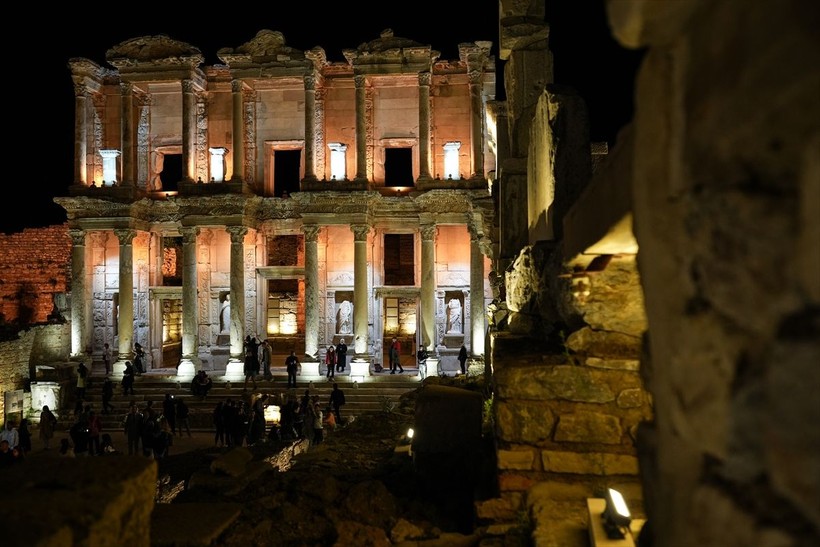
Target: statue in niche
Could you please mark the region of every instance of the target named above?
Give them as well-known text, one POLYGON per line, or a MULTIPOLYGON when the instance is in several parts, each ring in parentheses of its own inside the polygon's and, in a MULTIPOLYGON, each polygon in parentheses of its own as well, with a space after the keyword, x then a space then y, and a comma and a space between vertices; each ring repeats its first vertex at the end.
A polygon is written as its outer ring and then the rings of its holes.
POLYGON ((460 300, 456 298, 451 298, 448 303, 448 323, 447 334, 460 334, 463 332, 462 325, 462 308, 460 300))
POLYGON ((230 294, 226 294, 224 299, 221 305, 220 314, 220 334, 226 334, 229 332, 230 318, 230 294))
POLYGON ((352 334, 352 305, 348 300, 344 300, 340 305, 339 310, 339 319, 338 326, 339 324, 338 333, 341 334, 352 334))

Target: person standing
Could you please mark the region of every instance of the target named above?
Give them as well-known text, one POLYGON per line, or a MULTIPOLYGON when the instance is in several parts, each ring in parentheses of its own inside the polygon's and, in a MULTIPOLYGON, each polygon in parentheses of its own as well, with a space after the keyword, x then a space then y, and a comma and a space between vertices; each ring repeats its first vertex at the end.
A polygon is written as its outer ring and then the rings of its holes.
POLYGON ((327 348, 325 356, 325 361, 327 369, 326 378, 329 379, 335 377, 336 359, 336 352, 334 347, 331 343, 327 348))
POLYGON ((112 400, 114 393, 113 383, 109 377, 106 377, 103 384, 102 393, 102 406, 103 404, 102 413, 105 414, 110 414, 114 408, 110 401, 112 400))
POLYGON ((251 335, 247 335, 244 342, 244 369, 245 381, 244 386, 247 390, 248 380, 252 381, 252 385, 253 389, 256 389, 256 377, 259 371, 258 348, 256 341, 251 335))
POLYGON ((0 433, 0 441, 5 440, 7 441, 11 450, 18 449, 20 442, 18 429, 13 426, 15 426, 14 421, 10 419, 5 422, 4 430, 0 433))
POLYGON ((39 429, 39 437, 43 443, 44 450, 49 450, 51 439, 53 438, 55 429, 57 424, 57 418, 50 410, 49 405, 44 405, 41 410, 39 429))
POLYGON ((312 414, 313 432, 314 431, 312 445, 319 445, 323 440, 323 428, 324 426, 323 413, 318 402, 317 402, 311 406, 313 410, 312 414))
POLYGON ((100 436, 101 438, 102 423, 99 417, 94 410, 90 409, 90 404, 87 408, 88 421, 87 419, 89 442, 89 455, 94 456, 102 454, 101 441, 100 436))
POLYGON ((336 370, 340 372, 344 371, 346 367, 346 356, 348 348, 345 342, 345 338, 341 338, 339 343, 336 347, 336 357, 337 361, 336 370))
POLYGON ((29 420, 23 417, 18 428, 19 446, 19 453, 21 458, 30 453, 32 449, 32 445, 31 432, 29 428, 29 420))
POLYGON ((166 393, 162 405, 162 415, 165 419, 171 435, 175 435, 177 431, 176 428, 176 404, 173 395, 166 393))
POLYGON ((133 387, 135 378, 135 371, 133 366, 130 361, 126 361, 125 368, 121 382, 122 387, 124 396, 129 394, 134 396, 134 391, 133 387))
POLYGON ((105 343, 103 348, 102 357, 105 369, 106 376, 110 375, 111 369, 111 352, 109 344, 105 343))
POLYGON ((135 373, 138 375, 142 375, 145 371, 145 365, 144 361, 145 357, 145 353, 142 347, 139 343, 135 343, 134 350, 134 361, 135 373))
POLYGON ((391 370, 390 374, 395 374, 397 366, 400 373, 404 372, 400 362, 400 345, 397 338, 393 337, 391 345, 389 350, 390 370, 391 370))
POLYGON ((271 365, 271 357, 272 349, 269 341, 265 338, 262 342, 259 348, 259 359, 263 374, 264 379, 268 381, 272 379, 272 375, 270 367, 271 365))
POLYGON ((127 439, 129 455, 138 455, 140 452, 139 446, 143 425, 143 416, 138 410, 136 403, 132 402, 126 415, 123 421, 123 428, 127 439))
POLYGON ((176 400, 176 415, 177 429, 181 438, 184 429, 190 439, 192 436, 189 421, 189 408, 182 397, 176 400))
POLYGON ((76 393, 78 401, 82 401, 85 399, 86 387, 86 382, 88 373, 88 369, 84 363, 85 362, 80 362, 77 372, 78 376, 76 386, 76 393))
POLYGON ((296 388, 296 377, 298 369, 299 362, 296 356, 295 351, 291 351, 290 355, 286 358, 285 363, 287 374, 287 388, 296 388))
POLYGON ((341 406, 345 405, 345 396, 343 391, 339 388, 337 383, 334 382, 332 390, 330 394, 330 404, 333 410, 337 424, 342 422, 340 411, 341 406))
POLYGON ((458 360, 460 364, 461 374, 466 375, 466 363, 468 356, 467 350, 464 344, 462 344, 458 356, 458 360))

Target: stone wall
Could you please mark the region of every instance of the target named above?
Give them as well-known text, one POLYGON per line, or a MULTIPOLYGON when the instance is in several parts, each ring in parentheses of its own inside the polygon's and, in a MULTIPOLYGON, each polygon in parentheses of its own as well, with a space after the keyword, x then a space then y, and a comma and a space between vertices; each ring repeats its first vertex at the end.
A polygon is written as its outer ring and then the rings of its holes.
POLYGON ((4 257, 0 264, 0 316, 5 322, 25 325, 46 322, 54 309, 55 304, 54 296, 69 292, 67 287, 70 273, 71 242, 69 237, 67 224, 38 228, 31 228, 10 235, 0 234, 0 256, 4 257))

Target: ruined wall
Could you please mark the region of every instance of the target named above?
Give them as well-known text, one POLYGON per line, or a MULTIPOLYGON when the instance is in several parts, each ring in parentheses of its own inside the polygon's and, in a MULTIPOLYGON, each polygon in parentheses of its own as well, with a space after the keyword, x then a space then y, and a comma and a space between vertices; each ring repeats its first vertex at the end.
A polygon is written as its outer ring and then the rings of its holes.
POLYGON ((71 241, 69 237, 67 224, 38 228, 31 228, 10 235, 0 234, 0 255, 3 259, 0 263, 0 316, 6 322, 24 325, 46 322, 54 308, 54 295, 68 292, 67 285, 70 273, 70 263, 71 241))
POLYGON ((608 2, 609 20, 614 35, 623 45, 649 47, 637 80, 634 136, 633 212, 649 326, 647 356, 643 364, 656 405, 656 419, 639 444, 646 478, 644 490, 657 545, 684 547, 695 545, 816 545, 820 539, 820 428, 817 424, 820 375, 820 73, 820 41, 816 32, 820 11, 818 3, 798 0, 781 3, 706 0, 689 2, 608 2))

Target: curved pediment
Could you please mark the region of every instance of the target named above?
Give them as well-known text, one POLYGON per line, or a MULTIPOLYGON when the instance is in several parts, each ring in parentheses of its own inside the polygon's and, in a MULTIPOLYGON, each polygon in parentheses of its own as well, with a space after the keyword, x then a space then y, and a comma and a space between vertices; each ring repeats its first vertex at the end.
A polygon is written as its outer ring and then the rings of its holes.
POLYGON ((141 63, 177 65, 182 65, 195 67, 202 63, 204 59, 199 49, 187 43, 175 40, 165 35, 155 35, 135 38, 124 41, 110 49, 106 53, 106 60, 114 66, 119 67, 141 63))
POLYGON ((357 49, 358 53, 377 53, 396 49, 426 47, 422 44, 410 39, 395 36, 392 29, 385 29, 380 34, 380 38, 359 45, 357 49))

